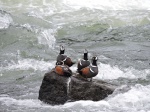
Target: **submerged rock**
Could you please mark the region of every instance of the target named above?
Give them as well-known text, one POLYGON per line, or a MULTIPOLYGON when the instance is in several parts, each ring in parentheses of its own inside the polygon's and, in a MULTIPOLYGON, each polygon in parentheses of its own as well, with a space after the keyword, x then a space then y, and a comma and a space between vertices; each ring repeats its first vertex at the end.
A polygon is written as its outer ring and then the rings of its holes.
POLYGON ((79 77, 75 77, 77 76, 75 75, 71 77, 67 77, 61 76, 57 74, 52 70, 51 72, 45 74, 45 75, 42 82, 39 92, 39 99, 44 102, 53 105, 63 104, 68 101, 88 100, 97 101, 101 100, 105 98, 110 94, 112 94, 116 87, 103 81, 98 80, 94 80, 91 82, 90 82, 79 77))

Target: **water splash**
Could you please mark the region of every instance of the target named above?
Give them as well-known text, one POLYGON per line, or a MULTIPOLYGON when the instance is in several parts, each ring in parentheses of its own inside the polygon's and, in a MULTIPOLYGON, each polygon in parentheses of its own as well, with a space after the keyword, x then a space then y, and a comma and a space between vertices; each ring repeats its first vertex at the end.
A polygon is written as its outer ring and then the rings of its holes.
POLYGON ((54 63, 56 62, 46 62, 42 60, 41 61, 33 59, 21 59, 20 61, 19 59, 17 63, 14 62, 10 64, 9 62, 8 66, 2 67, 0 67, 1 72, 2 71, 7 70, 11 71, 9 70, 27 70, 32 69, 36 71, 36 70, 45 71, 49 70, 49 68, 52 69, 53 68, 55 64, 54 63))
POLYGON ((143 112, 148 112, 150 109, 149 99, 150 97, 150 85, 144 86, 137 84, 137 85, 130 87, 132 88, 128 91, 123 93, 119 93, 114 96, 113 95, 111 96, 110 94, 109 98, 99 101, 96 102, 92 101, 83 101, 69 102, 63 105, 55 106, 48 105, 41 102, 37 100, 33 99, 16 99, 12 98, 7 95, 0 95, 0 102, 4 105, 6 105, 10 107, 14 105, 20 106, 18 108, 24 107, 29 108, 37 108, 35 109, 41 108, 47 110, 48 107, 50 110, 57 111, 61 109, 65 111, 69 110, 72 111, 77 112, 83 110, 83 112, 100 111, 105 111, 114 112, 118 111, 127 112, 125 111, 132 112, 141 112, 141 110, 146 110, 143 112))
POLYGON ((133 68, 128 68, 124 69, 124 71, 118 68, 120 67, 116 66, 111 66, 107 64, 102 64, 102 63, 98 65, 99 70, 99 74, 95 77, 93 78, 98 79, 104 79, 102 80, 111 79, 117 79, 122 77, 123 78, 134 79, 143 78, 141 79, 146 79, 146 78, 150 73, 150 69, 141 70, 137 70, 133 68))
POLYGON ((7 12, 0 10, 0 29, 4 29, 8 28, 13 21, 13 20, 10 15, 10 14, 7 13, 7 12))
POLYGON ((54 38, 55 30, 49 29, 45 29, 38 27, 40 26, 31 25, 28 23, 26 24, 20 24, 22 25, 17 24, 14 26, 24 28, 29 31, 35 33, 37 36, 38 42, 39 44, 48 45, 50 49, 51 48, 54 49, 56 41, 55 36, 54 38))
POLYGON ((0 96, 0 102, 2 102, 6 105, 8 106, 15 105, 23 106, 30 107, 41 107, 42 106, 42 102, 38 101, 39 100, 27 99, 22 100, 20 99, 15 99, 11 97, 7 96, 0 96))
POLYGON ((144 109, 145 110, 149 110, 150 108, 149 100, 150 96, 149 91, 150 93, 150 85, 145 86, 139 85, 141 84, 137 84, 134 86, 130 88, 132 89, 127 92, 119 94, 114 97, 110 98, 108 101, 109 105, 110 103, 112 107, 118 109, 125 109, 131 112, 133 112, 144 109))
POLYGON ((39 44, 42 44, 50 46, 48 47, 50 48, 54 48, 56 40, 54 36, 54 30, 49 29, 47 30, 48 29, 41 31, 40 35, 38 37, 39 44))
POLYGON ((131 87, 131 89, 129 91, 122 93, 119 92, 117 95, 113 96, 113 95, 111 96, 107 99, 95 102, 93 101, 78 101, 70 103, 66 103, 65 105, 60 108, 67 108, 72 109, 76 111, 79 111, 74 109, 77 107, 83 110, 83 112, 100 111, 105 111, 114 112, 118 111, 127 112, 125 111, 135 112, 135 111, 137 112, 144 109, 145 110, 149 110, 150 108, 149 102, 150 94, 149 95, 150 89, 150 85, 144 86, 138 84, 136 85, 131 87))
POLYGON ((34 0, 34 1, 32 0, 28 1, 23 0, 19 1, 1 1, 1 4, 6 5, 12 5, 12 4, 14 5, 10 7, 14 7, 12 8, 22 6, 26 7, 24 6, 33 7, 33 8, 36 7, 47 6, 55 8, 56 6, 56 10, 58 9, 61 7, 62 8, 67 8, 62 6, 67 6, 71 8, 75 8, 77 9, 85 7, 89 8, 93 8, 107 10, 127 10, 134 9, 149 10, 150 8, 149 3, 150 5, 150 1, 148 0, 104 0, 106 1, 102 0, 74 0, 76 1, 72 0, 44 0, 38 1, 40 0, 34 0), (59 8, 57 7, 57 6, 59 6, 59 8))
POLYGON ((39 32, 40 28, 35 26, 31 26, 28 22, 27 24, 23 24, 19 25, 18 24, 15 26, 25 28, 27 30, 32 32, 37 33, 39 32))
POLYGON ((150 4, 150 1, 148 0, 104 0, 106 1, 100 0, 81 0, 83 1, 79 0, 74 1, 72 0, 64 0, 64 3, 67 5, 72 7, 76 9, 79 9, 84 7, 94 9, 109 10, 130 10, 134 9, 145 10, 149 10, 150 8, 150 6, 147 4, 150 4))

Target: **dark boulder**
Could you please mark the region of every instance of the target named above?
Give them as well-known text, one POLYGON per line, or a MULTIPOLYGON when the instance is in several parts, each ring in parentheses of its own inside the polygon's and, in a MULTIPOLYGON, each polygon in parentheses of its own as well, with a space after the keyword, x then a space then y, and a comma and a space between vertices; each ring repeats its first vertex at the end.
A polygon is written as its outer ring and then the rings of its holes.
POLYGON ((56 74, 56 73, 52 71, 53 72, 46 73, 43 79, 39 92, 39 99, 44 102, 54 105, 60 104, 64 104, 68 99, 67 88, 68 87, 67 84, 68 78, 66 77, 60 76, 56 74))
POLYGON ((70 85, 70 89, 69 94, 70 100, 74 101, 83 100, 88 100, 97 101, 101 100, 105 98, 110 94, 112 94, 115 88, 111 85, 103 81, 94 80, 91 82, 83 80, 80 79, 75 77, 71 77, 70 85))
POLYGON ((39 99, 44 102, 53 105, 63 104, 68 101, 88 100, 96 101, 101 100, 105 98, 110 94, 112 94, 116 87, 103 81, 98 80, 94 80, 91 82, 88 81, 83 78, 79 77, 78 76, 74 74, 74 76, 70 77, 66 77, 58 75, 52 70, 51 72, 45 74, 45 75, 42 82, 39 92, 39 99))

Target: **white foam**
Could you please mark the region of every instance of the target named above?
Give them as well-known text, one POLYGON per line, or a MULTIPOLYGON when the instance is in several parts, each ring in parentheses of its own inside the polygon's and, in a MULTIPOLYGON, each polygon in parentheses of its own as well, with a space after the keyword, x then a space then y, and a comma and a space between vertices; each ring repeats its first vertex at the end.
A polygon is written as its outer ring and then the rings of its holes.
POLYGON ((26 24, 19 25, 24 28, 25 28, 30 31, 37 33, 38 33, 39 29, 32 26, 28 23, 26 24))
POLYGON ((102 110, 113 112, 116 110, 116 111, 120 110, 121 111, 125 111, 134 112, 142 109, 145 110, 149 110, 150 108, 150 90, 150 85, 144 86, 138 84, 134 86, 132 86, 130 90, 124 93, 120 93, 120 92, 116 95, 115 96, 111 96, 107 99, 106 99, 99 101, 96 102, 92 101, 79 101, 63 104, 65 105, 58 107, 61 108, 69 108, 71 109, 75 107, 83 108, 88 110, 89 109, 94 109, 95 111, 102 110))
POLYGON ((127 10, 134 9, 149 10, 150 8, 150 1, 148 0, 64 0, 64 3, 67 5, 77 9, 85 7, 90 8, 106 10, 127 10))
POLYGON ((10 15, 5 13, 6 12, 0 12, 0 29, 5 29, 9 27, 9 26, 13 21, 13 20, 10 15))
POLYGON ((66 103, 63 105, 63 108, 68 108, 78 105, 85 107, 87 106, 91 106, 92 104, 92 107, 99 107, 99 105, 102 105, 109 106, 109 103, 108 102, 103 100, 95 102, 90 100, 85 100, 87 101, 81 100, 79 101, 78 101, 66 103))
POLYGON ((50 107, 47 105, 43 106, 42 104, 43 103, 38 100, 30 99, 15 99, 11 97, 7 96, 8 97, 3 96, 5 97, 0 97, 0 101, 4 104, 8 106, 15 105, 29 107, 39 107, 37 108, 42 107, 48 107, 46 106, 50 107))
POLYGON ((150 110, 150 93, 149 95, 150 91, 150 85, 144 86, 143 86, 139 84, 136 85, 130 88, 132 89, 127 92, 123 93, 121 93, 109 99, 108 102, 112 107, 117 107, 117 108, 121 107, 122 108, 126 108, 130 110, 135 109, 136 109, 135 111, 139 109, 143 109, 146 110, 144 109, 149 108, 150 110))
POLYGON ((120 92, 114 95, 110 95, 109 98, 99 101, 92 101, 86 100, 88 101, 79 100, 81 101, 71 102, 66 103, 63 105, 53 106, 45 104, 36 99, 17 99, 10 97, 7 95, 0 95, 0 100, 1 104, 9 106, 14 105, 16 105, 18 108, 22 107, 31 108, 46 108, 58 110, 63 109, 68 109, 73 111, 75 110, 74 109, 78 107, 78 109, 74 111, 77 111, 78 111, 82 109, 86 110, 90 109, 94 111, 104 111, 102 110, 113 112, 116 110, 117 111, 121 111, 136 112, 140 110, 148 111, 150 108, 150 89, 150 85, 144 86, 139 84, 135 84, 137 85, 131 87, 131 89, 126 92, 122 93, 120 93, 120 92))
POLYGON ((41 44, 48 45, 50 49, 51 47, 53 49, 55 45, 56 41, 55 37, 54 36, 55 31, 51 29, 39 29, 39 28, 35 26, 31 26, 31 25, 27 23, 28 24, 24 24, 20 25, 21 27, 26 28, 26 29, 35 33, 39 35, 37 37, 39 44, 41 44))
POLYGON ((51 48, 55 48, 54 47, 56 40, 54 36, 54 30, 50 29, 46 30, 48 29, 41 31, 40 35, 38 36, 38 40, 39 44, 42 44, 47 45, 51 48))
POLYGON ((41 61, 32 59, 21 59, 23 60, 19 60, 17 63, 9 64, 8 66, 4 67, 0 67, 0 70, 15 70, 13 69, 18 70, 26 70, 30 69, 44 71, 48 70, 53 68, 55 64, 54 63, 56 62, 46 62, 42 60, 41 61))
POLYGON ((121 77, 123 78, 127 78, 132 79, 141 78, 145 79, 148 74, 149 76, 150 72, 150 69, 141 70, 137 70, 133 68, 128 68, 124 70, 125 71, 120 70, 118 66, 111 66, 107 64, 103 64, 101 62, 98 66, 99 70, 99 72, 97 76, 93 78, 100 79, 105 79, 103 80, 108 79, 117 79, 121 77))
POLYGON ((48 20, 43 18, 43 17, 48 16, 50 16, 54 14, 54 12, 55 8, 49 5, 50 6, 43 7, 45 8, 41 7, 33 8, 33 6, 29 8, 31 8, 29 13, 28 16, 32 16, 38 18, 39 18, 48 23, 52 23, 52 22, 48 20))
MULTIPOLYGON (((12 2, 6 3, 1 1, 2 3, 0 4, 3 4, 2 7, 7 7, 10 5, 9 9, 10 8, 21 8, 25 9, 27 8, 31 9, 31 8, 35 9, 35 13, 37 9, 40 14, 39 10, 41 10, 40 8, 44 7, 44 8, 46 7, 47 9, 43 11, 43 13, 49 13, 49 15, 51 11, 53 12, 62 11, 66 11, 74 9, 78 9, 86 7, 87 8, 93 9, 110 10, 130 10, 134 9, 143 10, 149 10, 150 8, 150 1, 148 0, 58 0, 52 1, 44 0, 38 1, 36 0, 34 1, 31 0, 27 2, 23 1, 12 2), (6 6, 7 4, 8 6, 6 6)), ((38 13, 35 14, 38 15, 38 13)), ((42 11, 41 13, 42 15, 42 11)))

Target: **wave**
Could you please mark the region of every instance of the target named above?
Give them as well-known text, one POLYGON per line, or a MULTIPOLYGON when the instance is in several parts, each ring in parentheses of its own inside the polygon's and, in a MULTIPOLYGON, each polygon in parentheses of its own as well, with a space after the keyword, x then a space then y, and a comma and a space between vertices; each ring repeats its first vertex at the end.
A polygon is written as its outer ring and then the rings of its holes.
POLYGON ((81 0, 83 1, 79 0, 64 0, 64 3, 67 4, 67 5, 78 9, 79 8, 85 7, 94 9, 109 10, 130 10, 134 9, 141 10, 149 10, 150 8, 150 6, 147 4, 150 4, 150 1, 148 0, 81 0))
POLYGON ((28 1, 24 0, 18 1, 9 1, 1 0, 1 3, 3 7, 11 6, 12 7, 19 7, 26 6, 35 8, 41 6, 50 6, 56 10, 59 10, 60 5, 61 7, 61 8, 65 9, 72 8, 77 9, 86 7, 87 8, 95 9, 108 10, 135 10, 133 9, 142 10, 149 10, 150 8, 150 1, 148 0, 81 0, 63 0, 40 0, 42 1, 36 0, 32 0, 28 1))
POLYGON ((55 46, 56 40, 54 36, 54 30, 48 29, 46 30, 41 31, 40 35, 37 37, 39 42, 39 44, 41 44, 48 45, 50 49, 51 48, 54 48, 55 46))
MULTIPOLYGON (((135 84, 137 85, 131 87, 130 90, 128 87, 128 90, 122 93, 120 93, 120 89, 115 91, 119 91, 117 94, 115 92, 106 99, 99 101, 96 102, 92 101, 78 101, 70 103, 66 103, 65 105, 59 107, 62 108, 67 108, 72 109, 77 111, 79 110, 75 109, 77 107, 84 110, 83 112, 85 111, 89 112, 96 111, 100 110, 103 111, 115 112, 119 110, 123 112, 130 111, 130 112, 134 112, 141 109, 148 110, 149 110, 150 107, 149 102, 150 94, 149 96, 150 89, 150 85, 144 86, 139 84, 135 84)), ((123 90, 125 88, 123 87, 119 87, 123 90)))
POLYGON ((111 98, 108 101, 110 105, 111 103, 112 107, 117 107, 115 108, 121 109, 121 108, 126 110, 130 110, 130 112, 134 112, 142 109, 147 110, 149 110, 150 108, 150 106, 148 102, 149 102, 150 94, 149 96, 150 89, 150 85, 145 86, 138 84, 134 85, 136 86, 132 86, 130 90, 124 93, 117 94, 116 96, 111 98))
POLYGON ((123 91, 124 87, 120 87, 120 89, 118 90, 117 90, 111 95, 109 95, 109 97, 103 100, 94 102, 95 101, 84 101, 82 100, 74 102, 69 102, 63 105, 55 106, 48 105, 43 103, 36 99, 16 99, 7 95, 0 95, 0 101, 2 104, 10 107, 15 105, 16 107, 17 105, 17 110, 21 109, 22 108, 29 110, 29 108, 32 109, 39 109, 53 111, 62 111, 60 110, 68 111, 72 111, 77 112, 82 110, 84 112, 103 111, 115 112, 119 110, 123 112, 124 112, 128 111, 133 112, 141 110, 149 110, 150 108, 149 100, 150 98, 150 85, 145 86, 138 84, 134 85, 136 86, 131 86, 127 91, 120 93, 120 90, 121 88, 123 91))
POLYGON ((4 29, 8 28, 13 21, 13 20, 10 14, 5 11, 1 10, 0 11, 0 30, 3 29, 4 29))
POLYGON ((32 0, 27 2, 26 0, 16 1, 6 2, 8 1, 1 0, 1 5, 2 9, 11 11, 12 15, 21 14, 22 13, 32 18, 33 17, 41 21, 42 19, 42 22, 53 26, 54 24, 54 27, 59 27, 65 24, 71 24, 75 23, 76 24, 80 23, 81 24, 85 22, 97 22, 95 21, 102 23, 107 24, 111 27, 116 26, 137 25, 149 24, 150 19, 149 15, 150 5, 149 7, 150 1, 148 0, 97 0, 75 0, 77 1, 69 0, 40 0, 42 1, 36 0, 32 0))
POLYGON ((117 66, 111 66, 108 64, 102 64, 102 63, 98 65, 99 69, 99 74, 95 77, 93 78, 97 79, 108 80, 112 80, 120 78, 135 79, 141 78, 142 79, 146 79, 146 78, 150 73, 150 69, 138 70, 137 70, 133 68, 127 68, 123 70, 119 69, 119 67, 117 66))
POLYGON ((55 64, 54 63, 56 62, 46 62, 42 60, 41 61, 33 59, 21 59, 23 60, 18 60, 18 62, 16 63, 8 64, 8 66, 2 67, 0 67, 1 72, 2 71, 7 70, 11 71, 15 70, 19 71, 17 70, 27 70, 32 69, 36 71, 37 70, 44 71, 48 71, 48 70, 53 68, 55 64))

